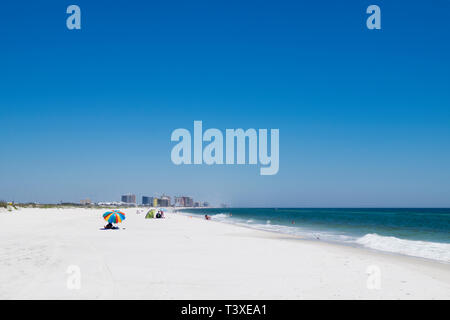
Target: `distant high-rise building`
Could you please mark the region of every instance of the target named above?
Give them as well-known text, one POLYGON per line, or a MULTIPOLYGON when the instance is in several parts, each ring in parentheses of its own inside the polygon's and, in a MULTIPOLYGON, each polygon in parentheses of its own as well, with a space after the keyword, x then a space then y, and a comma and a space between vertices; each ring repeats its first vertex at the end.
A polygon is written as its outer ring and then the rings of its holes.
POLYGON ((184 207, 184 202, 183 197, 175 197, 174 200, 174 205, 177 207, 184 207))
POLYGON ((170 205, 170 200, 161 198, 160 200, 159 198, 159 206, 164 207, 169 207, 170 205))
POLYGON ((155 197, 153 199, 153 207, 155 207, 159 206, 160 201, 161 200, 155 197))
POLYGON ((185 206, 188 207, 193 207, 194 205, 193 198, 189 197, 182 197, 184 198, 185 206))
POLYGON ((121 200, 122 202, 127 203, 131 203, 135 204, 136 202, 136 196, 133 194, 130 194, 126 195, 122 195, 121 200))
POLYGON ((203 207, 209 207, 209 203, 207 202, 203 202, 203 207))
POLYGON ((171 206, 171 197, 169 196, 163 195, 160 199, 160 206, 167 207, 171 206))
POLYGON ((180 207, 193 207, 194 205, 193 199, 190 197, 183 196, 179 197, 175 197, 175 206, 180 207))
POLYGON ((143 196, 142 199, 142 204, 145 205, 153 205, 153 197, 145 196, 143 196))
POLYGON ((194 207, 199 207, 200 205, 200 203, 198 202, 194 202, 194 206, 193 204, 194 207))

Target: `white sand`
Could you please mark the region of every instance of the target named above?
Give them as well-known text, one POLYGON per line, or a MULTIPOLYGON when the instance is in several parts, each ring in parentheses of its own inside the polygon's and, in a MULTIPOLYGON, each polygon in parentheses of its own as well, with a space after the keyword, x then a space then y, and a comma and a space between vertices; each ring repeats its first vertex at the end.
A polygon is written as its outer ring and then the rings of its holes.
POLYGON ((121 225, 121 230, 98 230, 105 224, 100 215, 106 210, 80 209, 22 209, 15 213, 0 212, 0 299, 130 299, 374 299, 450 299, 450 265, 408 257, 385 254, 362 249, 304 240, 246 228, 168 213, 166 219, 144 219, 144 214, 136 215, 136 209, 124 209, 128 219, 121 225), (70 265, 79 266, 81 273, 81 289, 68 289, 67 282, 70 275, 65 272, 70 265), (380 270, 380 289, 369 289, 367 269, 371 265, 373 270, 380 270))

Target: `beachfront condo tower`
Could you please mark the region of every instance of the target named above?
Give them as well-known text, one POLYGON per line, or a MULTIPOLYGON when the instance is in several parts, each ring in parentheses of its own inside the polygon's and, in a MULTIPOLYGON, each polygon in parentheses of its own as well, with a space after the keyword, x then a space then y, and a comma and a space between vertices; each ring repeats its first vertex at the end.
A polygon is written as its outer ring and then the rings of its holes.
POLYGON ((121 197, 121 201, 125 203, 131 203, 135 204, 136 202, 136 196, 133 194, 129 194, 125 195, 122 195, 121 197))

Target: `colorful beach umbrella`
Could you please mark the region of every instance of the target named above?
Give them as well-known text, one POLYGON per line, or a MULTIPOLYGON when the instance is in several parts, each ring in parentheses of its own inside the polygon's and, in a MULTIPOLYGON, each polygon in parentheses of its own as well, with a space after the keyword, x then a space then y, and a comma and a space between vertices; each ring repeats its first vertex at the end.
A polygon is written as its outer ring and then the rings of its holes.
POLYGON ((119 223, 125 220, 125 214, 122 212, 118 210, 114 210, 106 212, 103 214, 103 218, 110 223, 119 223))

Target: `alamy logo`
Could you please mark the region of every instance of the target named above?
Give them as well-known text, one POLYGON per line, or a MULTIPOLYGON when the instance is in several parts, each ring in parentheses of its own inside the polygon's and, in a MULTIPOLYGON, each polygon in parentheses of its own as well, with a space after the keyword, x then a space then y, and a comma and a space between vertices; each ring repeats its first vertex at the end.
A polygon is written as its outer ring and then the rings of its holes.
POLYGON ((366 272, 368 276, 366 283, 368 289, 371 290, 380 290, 381 288, 381 269, 376 265, 371 265, 367 267, 366 272))
POLYGON ((72 30, 77 29, 77 30, 81 29, 81 10, 79 6, 77 5, 70 5, 69 7, 68 5, 66 12, 67 14, 71 14, 66 20, 66 25, 69 30, 72 30))
POLYGON ((71 265, 67 267, 66 273, 69 275, 66 282, 67 289, 72 290, 79 290, 81 287, 81 271, 79 266, 75 265, 71 265))
POLYGON ((367 19, 366 24, 368 29, 371 30, 377 29, 381 29, 381 10, 379 6, 375 5, 371 5, 367 8, 366 12, 367 14, 371 14, 367 19))
POLYGON ((246 148, 248 144, 248 164, 260 164, 264 166, 260 168, 260 175, 276 175, 279 169, 279 129, 270 129, 270 156, 268 153, 269 145, 267 129, 261 129, 257 130, 250 128, 245 131, 242 129, 226 129, 225 138, 226 138, 225 151, 223 147, 223 133, 219 130, 214 128, 208 129, 203 133, 202 121, 194 121, 193 154, 193 162, 192 159, 192 151, 191 134, 189 130, 181 128, 174 130, 171 135, 171 141, 180 142, 174 146, 171 153, 171 159, 173 163, 177 165, 184 164, 205 164, 209 165, 216 164, 246 164, 247 153, 246 148), (203 147, 203 142, 210 142, 204 148, 203 147))

